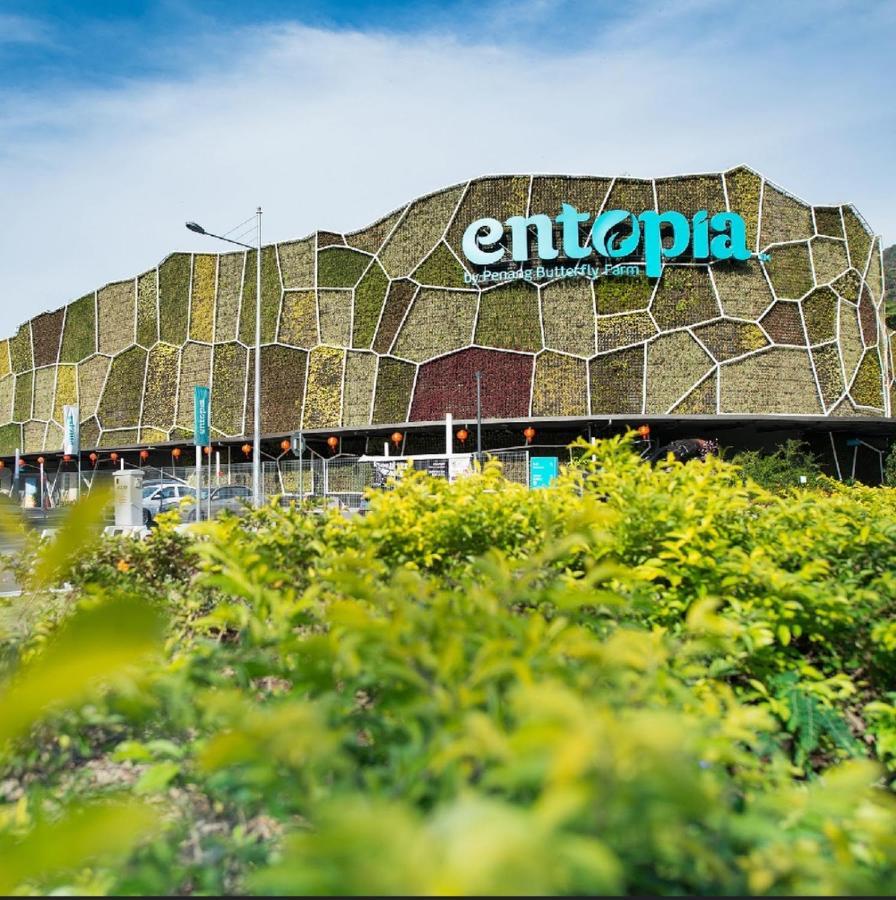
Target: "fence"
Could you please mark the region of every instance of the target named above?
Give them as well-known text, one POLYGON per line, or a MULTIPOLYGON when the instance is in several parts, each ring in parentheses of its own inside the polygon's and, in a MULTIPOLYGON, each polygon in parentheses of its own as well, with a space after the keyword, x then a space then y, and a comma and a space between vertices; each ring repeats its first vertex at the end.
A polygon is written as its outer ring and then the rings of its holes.
MULTIPOLYGON (((443 454, 427 456, 352 458, 348 457, 271 460, 262 463, 262 492, 265 503, 273 498, 295 499, 336 498, 346 507, 356 509, 363 505, 364 492, 369 488, 387 488, 393 483, 389 477, 408 469, 421 469, 435 476, 452 480, 474 470, 474 454, 460 454, 449 457, 443 454)), ((78 472, 69 469, 45 470, 42 479, 38 470, 31 467, 20 476, 19 495, 23 506, 50 508, 74 501, 79 493, 78 472)), ((236 485, 252 490, 253 468, 251 463, 213 463, 202 467, 200 474, 203 490, 236 485)), ((483 454, 484 459, 495 459, 502 463, 504 476, 510 481, 528 485, 529 468, 527 451, 498 451, 483 454)), ((195 488, 198 482, 196 466, 142 467, 145 482, 177 482, 195 488)), ((80 475, 80 493, 89 492, 94 485, 111 482, 117 469, 108 466, 96 469, 83 469, 80 475)), ((11 479, 7 474, 2 487, 9 491, 11 479)))

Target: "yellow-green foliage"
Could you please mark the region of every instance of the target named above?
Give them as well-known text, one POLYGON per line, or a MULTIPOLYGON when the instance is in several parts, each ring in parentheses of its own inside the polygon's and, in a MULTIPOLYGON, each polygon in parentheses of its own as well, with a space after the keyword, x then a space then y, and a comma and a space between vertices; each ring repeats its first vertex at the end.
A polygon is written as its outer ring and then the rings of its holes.
MULTIPOLYGON (((371 344, 389 284, 388 278, 379 263, 374 261, 361 280, 355 292, 355 305, 353 329, 353 346, 366 349, 371 344)), ((360 258, 367 260, 366 256, 360 258)))
POLYGON ((101 505, 79 513, 57 541, 15 556, 39 587, 67 579, 75 594, 30 603, 10 617, 0 610, 4 658, 20 658, 17 672, 0 675, 0 783, 6 802, 0 824, 0 891, 36 894, 412 894, 887 895, 896 877, 896 808, 886 769, 896 758, 896 708, 893 704, 896 492, 824 482, 771 494, 720 460, 648 466, 620 439, 574 447, 578 461, 552 488, 536 491, 505 481, 496 466, 449 484, 418 472, 375 496, 368 515, 354 519, 272 507, 207 526, 198 540, 165 524, 144 541, 108 539, 89 549, 83 541, 101 525, 101 505))
POLYGON ((523 351, 537 351, 543 347, 540 324, 538 293, 534 285, 522 280, 482 292, 474 342, 482 346, 523 351))
POLYGON ((342 379, 345 351, 328 347, 317 347, 309 355, 308 373, 303 420, 303 427, 308 428, 336 427, 340 424, 342 379))
POLYGON ((192 279, 190 323, 190 339, 194 341, 211 342, 213 338, 216 276, 217 272, 217 256, 208 254, 194 256, 192 279))

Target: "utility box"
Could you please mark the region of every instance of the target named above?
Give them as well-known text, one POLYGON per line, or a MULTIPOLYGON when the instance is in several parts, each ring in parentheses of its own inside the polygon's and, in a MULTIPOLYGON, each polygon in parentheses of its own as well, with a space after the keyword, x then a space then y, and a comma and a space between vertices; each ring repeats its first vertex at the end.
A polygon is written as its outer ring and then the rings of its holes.
POLYGON ((114 504, 115 526, 138 527, 143 526, 143 506, 142 502, 143 474, 140 470, 122 470, 114 473, 114 504))

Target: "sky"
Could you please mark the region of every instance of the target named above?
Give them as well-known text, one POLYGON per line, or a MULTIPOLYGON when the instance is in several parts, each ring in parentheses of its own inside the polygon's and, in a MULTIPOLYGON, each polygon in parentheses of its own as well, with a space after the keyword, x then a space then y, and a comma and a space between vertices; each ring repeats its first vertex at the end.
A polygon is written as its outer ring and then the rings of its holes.
POLYGON ((183 228, 188 219, 220 233, 249 218, 262 205, 265 242, 303 237, 317 228, 345 232, 360 228, 419 195, 483 174, 531 172, 655 177, 747 165, 814 205, 854 203, 886 245, 896 242, 896 106, 891 75, 896 42, 896 3, 891 0, 739 0, 578 0, 445 0, 441 2, 196 2, 189 0, 67 2, 0 0, 0 202, 7 221, 0 237, 0 337, 29 317, 62 305, 104 284, 146 271, 174 250, 215 251, 222 247, 183 228))

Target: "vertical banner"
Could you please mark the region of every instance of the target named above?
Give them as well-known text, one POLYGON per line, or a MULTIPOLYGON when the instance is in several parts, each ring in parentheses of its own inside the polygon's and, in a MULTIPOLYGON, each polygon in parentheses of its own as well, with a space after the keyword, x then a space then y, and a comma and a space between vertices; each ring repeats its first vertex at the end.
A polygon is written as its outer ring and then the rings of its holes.
POLYGON ((63 410, 63 426, 64 430, 63 445, 63 454, 77 456, 80 452, 79 405, 64 405, 63 410))
POLYGON ((209 446, 210 442, 210 424, 209 420, 210 400, 210 388, 203 386, 194 386, 194 445, 198 447, 209 446))

